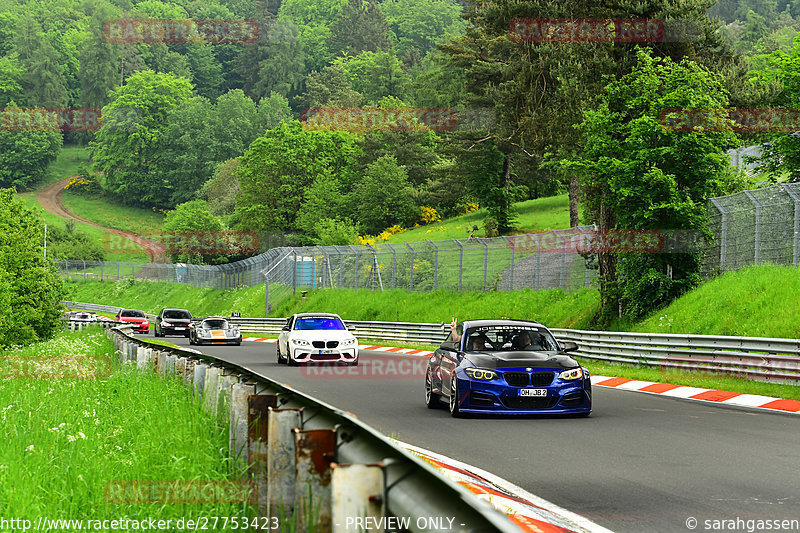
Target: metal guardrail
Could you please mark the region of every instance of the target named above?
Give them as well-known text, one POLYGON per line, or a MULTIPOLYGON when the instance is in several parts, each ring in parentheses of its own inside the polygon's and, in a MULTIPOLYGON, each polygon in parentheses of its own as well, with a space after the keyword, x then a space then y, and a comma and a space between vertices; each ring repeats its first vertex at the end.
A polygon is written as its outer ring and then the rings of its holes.
MULTIPOLYGON (((800 340, 772 338, 702 335, 592 331, 550 328, 558 340, 576 342, 580 348, 574 353, 582 358, 613 363, 624 363, 673 370, 702 371, 740 375, 755 380, 800 385, 800 340)), ((357 337, 407 343, 438 344, 449 334, 449 324, 365 321, 345 321, 347 325, 355 326, 354 333, 357 337)), ((231 323, 238 325, 242 331, 276 336, 286 321, 281 318, 231 318, 231 323)), ((67 302, 78 308, 104 306, 67 302)))
POLYGON ((230 425, 230 456, 242 459, 249 468, 247 479, 257 487, 259 515, 267 517, 297 517, 296 531, 307 531, 311 519, 315 530, 338 533, 353 529, 350 519, 367 518, 376 522, 384 517, 409 517, 407 529, 415 533, 445 530, 464 532, 477 531, 520 532, 508 517, 451 480, 441 476, 433 467, 350 414, 240 366, 199 353, 154 344, 128 335, 129 326, 108 330, 122 360, 143 370, 152 369, 160 374, 179 376, 213 415, 230 425), (430 528, 428 519, 453 518, 453 527, 430 528), (309 504, 315 512, 309 513, 309 504))

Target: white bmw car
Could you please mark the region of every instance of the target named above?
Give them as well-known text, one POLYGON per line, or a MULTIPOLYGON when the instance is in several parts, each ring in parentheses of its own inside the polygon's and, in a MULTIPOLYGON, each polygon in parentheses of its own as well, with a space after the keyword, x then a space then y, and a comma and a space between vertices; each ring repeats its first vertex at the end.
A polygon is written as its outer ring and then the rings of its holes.
POLYGON ((302 363, 317 362, 342 362, 355 367, 358 363, 358 341, 338 315, 331 313, 299 313, 289 317, 278 337, 277 350, 277 359, 280 364, 298 365, 302 363))

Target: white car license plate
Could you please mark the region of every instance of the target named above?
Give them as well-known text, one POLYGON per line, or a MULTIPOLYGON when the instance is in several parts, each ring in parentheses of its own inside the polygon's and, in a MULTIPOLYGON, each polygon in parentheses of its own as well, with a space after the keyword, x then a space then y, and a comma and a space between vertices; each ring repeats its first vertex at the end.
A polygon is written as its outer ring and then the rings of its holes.
POLYGON ((176 327, 173 329, 178 330, 184 330, 187 328, 183 327, 176 327))
POLYGON ((319 350, 318 353, 321 354, 332 354, 337 352, 335 350, 325 349, 323 350, 319 350))
POLYGON ((532 389, 519 389, 519 396, 530 397, 547 397, 547 389, 532 389))

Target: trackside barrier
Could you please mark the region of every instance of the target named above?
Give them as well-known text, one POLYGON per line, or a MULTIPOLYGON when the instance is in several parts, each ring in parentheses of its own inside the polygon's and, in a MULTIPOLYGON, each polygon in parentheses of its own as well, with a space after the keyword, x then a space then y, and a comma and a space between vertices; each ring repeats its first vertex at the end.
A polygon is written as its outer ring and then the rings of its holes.
POLYGON ((426 526, 429 518, 453 518, 454 531, 491 531, 519 533, 520 529, 502 513, 454 482, 441 476, 434 468, 350 414, 240 366, 199 353, 154 344, 133 337, 130 324, 107 330, 123 362, 161 374, 167 378, 178 378, 193 389, 195 396, 208 411, 229 423, 231 457, 247 466, 245 479, 257 487, 259 516, 293 517, 296 513, 296 531, 306 531, 313 522, 315 531, 338 533, 353 529, 353 519, 392 517, 407 517, 409 532, 440 531, 426 526))
MULTIPOLYGON (((759 381, 800 385, 800 339, 678 334, 591 331, 550 328, 558 340, 576 342, 580 348, 574 354, 585 358, 599 361, 640 365, 672 370, 701 371, 732 374, 759 381)), ((449 324, 365 321, 346 321, 346 325, 354 325, 356 337, 407 343, 440 344, 449 333, 449 324)), ((231 318, 231 323, 238 325, 242 331, 276 336, 285 322, 283 318, 231 318)), ((66 302, 76 308, 83 309, 94 304, 66 302)))

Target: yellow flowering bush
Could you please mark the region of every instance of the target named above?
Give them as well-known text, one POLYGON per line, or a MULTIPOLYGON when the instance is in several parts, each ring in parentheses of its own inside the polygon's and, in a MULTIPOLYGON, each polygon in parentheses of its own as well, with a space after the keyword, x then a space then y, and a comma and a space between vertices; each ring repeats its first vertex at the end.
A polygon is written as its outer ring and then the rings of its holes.
POLYGON ((420 206, 420 219, 423 224, 428 224, 436 222, 441 221, 441 218, 436 209, 431 207, 425 206, 420 206))

